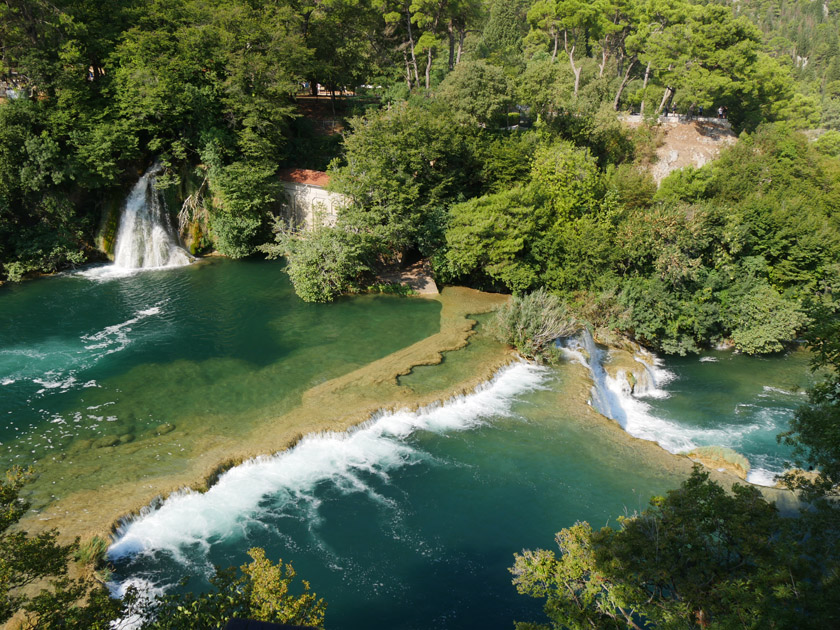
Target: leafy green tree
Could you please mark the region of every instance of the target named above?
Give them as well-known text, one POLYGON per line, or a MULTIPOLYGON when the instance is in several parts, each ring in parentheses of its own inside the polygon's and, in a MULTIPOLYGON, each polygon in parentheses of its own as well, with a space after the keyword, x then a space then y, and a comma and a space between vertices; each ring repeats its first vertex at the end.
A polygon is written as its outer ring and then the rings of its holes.
POLYGON ((596 162, 587 148, 576 147, 570 143, 561 141, 539 149, 536 153, 532 167, 531 178, 556 221, 567 221, 596 211, 600 206, 600 201, 604 193, 604 184, 596 162))
POLYGON ((744 18, 735 18, 729 8, 714 4, 698 5, 686 3, 683 7, 685 17, 649 37, 646 52, 667 87, 660 109, 679 92, 684 92, 681 98, 687 107, 703 106, 708 109, 715 103, 735 101, 743 84, 749 80, 756 57, 760 36, 758 29, 744 18))
POLYGON ((344 225, 371 236, 386 257, 393 261, 414 250, 429 256, 441 244, 447 206, 460 195, 471 196, 480 184, 474 177, 472 140, 480 130, 457 124, 449 111, 434 105, 402 103, 351 121, 353 132, 346 138, 344 164, 337 161, 331 165, 331 189, 350 198, 351 204, 341 210, 340 216, 344 225))
POLYGON ((652 499, 647 510, 629 517, 619 517, 621 529, 606 527, 596 532, 586 523, 579 523, 556 534, 560 555, 542 549, 515 554, 514 583, 520 593, 546 600, 544 610, 551 625, 517 624, 519 628, 589 629, 594 628, 771 628, 831 627, 839 621, 834 589, 838 558, 835 550, 816 557, 804 539, 808 521, 781 519, 774 506, 765 502, 757 488, 735 484, 730 494, 697 467, 679 489, 652 499))
POLYGON ((483 275, 513 291, 524 291, 539 285, 541 268, 532 251, 535 241, 547 226, 536 211, 537 198, 532 190, 516 187, 510 190, 472 199, 452 207, 450 212, 451 216, 446 233, 447 248, 444 262, 438 272, 443 274, 443 278, 470 278, 481 286, 483 275))
POLYGON ((558 3, 554 0, 539 0, 532 5, 527 14, 527 18, 532 27, 527 39, 535 43, 540 41, 543 37, 547 39, 551 48, 551 63, 556 60, 562 29, 561 17, 558 12, 558 3))
POLYGON ((296 233, 279 226, 275 244, 262 245, 261 250, 267 253, 269 258, 285 257, 287 261, 286 270, 299 297, 308 302, 328 302, 345 293, 359 290, 362 278, 370 269, 369 262, 374 256, 375 251, 360 233, 340 227, 320 226, 307 233, 296 233))
POLYGON ((587 281, 591 274, 580 275, 580 265, 588 266, 592 255, 601 256, 600 243, 606 244, 599 220, 590 221, 593 214, 601 214, 604 185, 596 164, 590 153, 563 141, 536 149, 528 185, 470 200, 452 207, 446 237, 448 247, 442 271, 448 278, 471 277, 479 281, 487 277, 512 291, 523 291, 543 285, 555 290, 567 290, 587 281), (593 242, 585 242, 592 234, 590 226, 599 232, 593 242), (568 274, 564 272, 564 267, 579 266, 568 274), (568 281, 573 275, 575 283, 571 287, 568 281))
POLYGON ((491 126, 507 126, 506 115, 511 102, 511 89, 503 70, 480 60, 460 63, 440 85, 437 91, 437 97, 448 105, 462 121, 486 127, 491 126))
POLYGON ((441 44, 442 31, 445 25, 449 0, 412 0, 411 7, 413 14, 412 18, 421 33, 415 45, 416 52, 425 53, 426 58, 425 73, 425 87, 428 91, 431 86, 431 69, 437 51, 441 44))
POLYGON ((798 331, 803 329, 807 319, 797 304, 786 300, 766 282, 755 283, 747 292, 738 296, 730 310, 732 325, 732 339, 738 349, 748 354, 758 354, 778 352, 784 349, 783 342, 795 338, 798 331))
POLYGON ((482 33, 482 44, 492 62, 516 56, 520 52, 523 38, 527 30, 526 13, 528 9, 528 3, 524 0, 490 0, 489 5, 489 15, 482 33))
MULTIPOLYGON (((789 487, 803 490, 807 497, 836 496, 840 489, 840 333, 840 315, 835 294, 829 295, 829 300, 815 309, 813 316, 814 322, 806 337, 810 348, 814 354, 813 367, 823 375, 822 380, 809 391, 809 404, 800 408, 791 421, 789 430, 778 437, 794 448, 794 459, 802 469, 817 470, 814 476, 802 475, 800 471, 789 472, 784 479, 789 487)), ((835 520, 837 510, 834 505, 835 520)))
POLYGON ((210 212, 210 228, 219 251, 230 258, 240 258, 254 253, 258 245, 266 241, 268 237, 269 212, 280 193, 280 184, 275 175, 275 168, 272 164, 248 162, 242 161, 223 166, 215 166, 210 169, 209 178, 211 189, 218 197, 221 203, 210 212))
POLYGON ((557 0, 557 12, 562 32, 564 49, 574 76, 574 98, 577 100, 580 84, 582 65, 576 58, 576 54, 581 58, 586 53, 589 45, 589 31, 597 27, 598 13, 598 6, 579 0, 557 0))
POLYGON ((18 528, 17 524, 29 508, 29 504, 19 496, 22 487, 31 472, 15 468, 7 472, 5 480, 0 481, 0 622, 6 622, 18 611, 23 611, 23 627, 50 630, 60 628, 89 628, 93 630, 106 630, 123 610, 123 603, 111 599, 100 584, 83 579, 72 579, 67 576, 69 562, 72 554, 78 547, 78 540, 66 545, 58 543, 58 532, 52 529, 33 536, 18 528), (48 587, 33 595, 27 594, 44 583, 48 587))
POLYGON ((527 64, 517 83, 516 90, 519 104, 529 107, 532 119, 552 120, 562 111, 565 104, 571 101, 573 89, 573 76, 565 67, 553 62, 548 58, 541 58, 534 56, 527 64))
POLYGON ((326 607, 325 602, 310 591, 310 585, 302 580, 303 594, 295 595, 289 592, 296 574, 291 564, 272 563, 261 548, 252 548, 248 552, 253 561, 241 566, 239 575, 234 568, 224 570, 218 569, 211 581, 212 591, 198 595, 190 594, 165 596, 153 604, 148 614, 150 618, 141 627, 150 630, 193 630, 197 628, 220 628, 233 617, 293 625, 322 628, 326 607))

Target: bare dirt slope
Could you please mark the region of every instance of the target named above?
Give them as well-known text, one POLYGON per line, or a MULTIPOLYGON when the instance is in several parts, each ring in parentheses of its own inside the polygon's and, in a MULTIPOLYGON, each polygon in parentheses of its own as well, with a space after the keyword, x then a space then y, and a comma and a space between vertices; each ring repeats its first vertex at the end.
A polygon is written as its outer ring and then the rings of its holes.
MULTIPOLYGON (((737 139, 728 121, 711 118, 704 118, 688 120, 681 118, 663 118, 658 122, 662 135, 663 142, 656 151, 658 159, 651 167, 651 172, 658 185, 669 174, 675 170, 689 166, 700 167, 717 157, 722 149, 735 143, 737 139)), ((628 116, 623 120, 630 126, 637 126, 644 123, 640 116, 628 116)))

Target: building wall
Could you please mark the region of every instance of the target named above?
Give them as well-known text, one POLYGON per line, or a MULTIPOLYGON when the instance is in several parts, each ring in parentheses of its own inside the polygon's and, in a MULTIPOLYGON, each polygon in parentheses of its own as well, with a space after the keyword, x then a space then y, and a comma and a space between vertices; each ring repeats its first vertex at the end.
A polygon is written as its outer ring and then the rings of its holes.
POLYGON ((341 195, 329 192, 321 187, 307 184, 283 182, 283 184, 287 199, 283 206, 284 219, 291 223, 292 227, 306 231, 314 229, 317 225, 324 225, 331 226, 335 225, 339 208, 346 203, 345 198, 341 195))

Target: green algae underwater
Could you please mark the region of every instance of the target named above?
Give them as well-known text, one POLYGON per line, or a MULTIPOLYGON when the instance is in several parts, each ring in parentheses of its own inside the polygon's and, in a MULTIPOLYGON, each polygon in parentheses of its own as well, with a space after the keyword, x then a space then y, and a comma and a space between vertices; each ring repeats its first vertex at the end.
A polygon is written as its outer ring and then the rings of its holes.
MULTIPOLYGON (((27 525, 60 528, 74 535, 98 532, 126 514, 114 537, 115 593, 132 584, 156 591, 174 587, 183 576, 193 576, 188 588, 203 589, 214 565, 241 565, 250 546, 265 546, 270 557, 288 560, 329 604, 327 623, 330 628, 510 628, 513 619, 538 619, 538 604, 516 594, 506 569, 521 548, 552 547, 554 531, 583 519, 598 527, 644 506, 650 497, 677 485, 691 469, 690 460, 669 454, 653 442, 634 438, 590 407, 592 380, 586 368, 571 361, 553 369, 517 362, 484 332, 486 315, 473 336, 470 315, 488 311, 505 298, 449 288, 436 300, 382 296, 352 296, 330 305, 310 305, 296 300, 279 263, 217 259, 185 267, 131 274, 118 278, 69 274, 0 289, 0 404, 4 465, 36 463, 40 476, 30 488, 36 507, 27 525), (217 482, 204 492, 205 478, 217 482)), ((717 400, 709 416, 689 421, 714 431, 715 416, 740 403, 777 405, 747 389, 798 378, 799 359, 779 358, 760 364, 768 376, 732 390, 729 402, 717 400)), ((694 392, 716 388, 702 376, 715 365, 695 361, 666 365, 679 373, 673 399, 651 400, 649 413, 678 414, 694 392)), ((757 364, 739 359, 725 367, 730 380, 757 364)))

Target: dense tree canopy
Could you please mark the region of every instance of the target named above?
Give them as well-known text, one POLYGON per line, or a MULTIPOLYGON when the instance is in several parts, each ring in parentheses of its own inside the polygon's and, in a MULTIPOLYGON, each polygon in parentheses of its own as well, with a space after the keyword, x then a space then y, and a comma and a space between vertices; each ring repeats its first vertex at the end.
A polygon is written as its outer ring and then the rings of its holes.
POLYGON ((9 91, 0 108, 0 275, 13 281, 32 271, 52 271, 90 259, 103 209, 113 206, 138 173, 156 158, 167 168, 160 181, 176 197, 194 193, 185 219, 203 243, 231 257, 249 256, 271 240, 272 217, 284 200, 276 174, 279 166, 331 165, 332 189, 349 197, 336 229, 317 233, 313 247, 283 236, 288 259, 302 295, 321 300, 366 284, 379 266, 431 257, 439 280, 519 292, 546 287, 599 326, 619 330, 666 352, 685 352, 725 340, 750 353, 777 351, 808 326, 811 298, 838 272, 838 170, 830 134, 813 144, 795 130, 821 124, 831 127, 838 77, 837 9, 832 2, 815 12, 808 3, 630 0, 446 1, 354 0, 254 3, 241 0, 135 0, 129 3, 7 2, 1 9, 2 78, 9 91), (734 127, 749 133, 712 165, 672 174, 657 191, 645 170, 655 158, 656 127, 626 128, 614 112, 631 109, 651 116, 666 106, 687 114, 726 106, 734 127), (331 141, 309 129, 301 99, 319 83, 331 90, 346 87, 375 97, 345 103, 344 137, 331 141), (324 252, 334 262, 319 269, 324 252))

